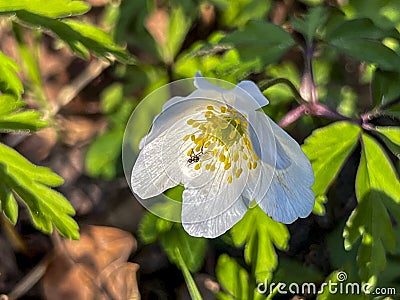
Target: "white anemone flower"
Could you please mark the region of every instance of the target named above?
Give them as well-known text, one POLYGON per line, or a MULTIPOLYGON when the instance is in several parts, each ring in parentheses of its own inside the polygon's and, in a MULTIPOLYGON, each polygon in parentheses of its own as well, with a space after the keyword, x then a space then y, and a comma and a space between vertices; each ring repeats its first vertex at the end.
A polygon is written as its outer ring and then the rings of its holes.
POLYGON ((161 114, 154 119, 151 131, 140 142, 140 152, 132 170, 131 179, 131 188, 136 195, 143 199, 151 198, 179 184, 183 184, 181 221, 185 230, 192 236, 214 238, 224 233, 240 220, 251 205, 258 205, 269 216, 276 221, 288 224, 300 217, 307 217, 312 211, 314 204, 314 195, 311 189, 314 179, 312 168, 308 159, 302 151, 298 143, 259 109, 269 102, 254 83, 250 81, 242 81, 234 89, 225 89, 210 83, 198 73, 194 80, 196 90, 186 97, 174 97, 165 103, 161 114))

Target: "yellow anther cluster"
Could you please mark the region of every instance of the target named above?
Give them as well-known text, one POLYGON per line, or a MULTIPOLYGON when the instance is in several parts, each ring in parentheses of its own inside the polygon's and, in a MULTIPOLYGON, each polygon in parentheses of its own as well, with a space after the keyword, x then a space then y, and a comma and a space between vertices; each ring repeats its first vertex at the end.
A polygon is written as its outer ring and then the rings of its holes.
POLYGON ((208 105, 204 113, 204 117, 199 120, 188 119, 187 124, 194 128, 194 132, 185 136, 182 141, 186 141, 190 140, 194 145, 187 151, 188 161, 189 164, 194 164, 194 170, 200 170, 203 166, 206 171, 214 172, 217 168, 218 171, 228 171, 227 182, 232 183, 235 178, 239 178, 243 172, 243 168, 247 168, 250 170, 257 168, 258 156, 254 153, 247 129, 248 125, 246 116, 227 106, 214 107, 213 105, 208 105), (203 161, 208 163, 202 163, 203 161))

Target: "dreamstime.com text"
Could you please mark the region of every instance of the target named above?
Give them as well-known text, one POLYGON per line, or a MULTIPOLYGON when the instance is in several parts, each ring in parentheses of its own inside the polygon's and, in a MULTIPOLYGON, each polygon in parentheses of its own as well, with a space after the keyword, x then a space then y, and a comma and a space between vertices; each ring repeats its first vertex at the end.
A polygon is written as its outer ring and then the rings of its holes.
POLYGON ((341 271, 336 274, 337 282, 330 280, 321 284, 319 287, 314 283, 291 283, 289 284, 281 282, 275 283, 270 283, 266 280, 258 284, 257 291, 262 294, 286 294, 309 295, 314 295, 321 294, 327 291, 331 294, 354 295, 358 295, 362 294, 369 295, 378 295, 385 296, 396 295, 396 288, 392 287, 375 287, 368 283, 346 282, 348 273, 341 271))

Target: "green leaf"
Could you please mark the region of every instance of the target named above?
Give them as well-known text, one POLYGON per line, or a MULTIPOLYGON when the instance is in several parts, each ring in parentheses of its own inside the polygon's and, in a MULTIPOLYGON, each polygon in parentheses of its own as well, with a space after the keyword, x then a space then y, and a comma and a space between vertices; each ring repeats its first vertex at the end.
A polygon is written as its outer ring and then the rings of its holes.
POLYGON ((273 277, 273 282, 283 282, 290 286, 290 283, 296 283, 301 284, 307 282, 307 283, 312 282, 320 282, 323 278, 322 273, 313 266, 309 266, 297 260, 291 258, 283 257, 279 261, 279 265, 273 277))
POLYGON ((249 294, 249 286, 248 284, 249 278, 248 274, 245 269, 239 266, 237 262, 232 258, 225 254, 222 254, 219 258, 217 264, 215 272, 218 280, 221 285, 224 292, 220 292, 216 295, 218 299, 247 299, 249 294))
POLYGON ((290 48, 296 44, 288 33, 280 27, 267 22, 257 21, 250 21, 241 30, 233 32, 221 39, 220 43, 231 45, 236 48, 239 52, 240 57, 243 62, 247 62, 257 60, 259 64, 260 69, 264 66, 275 62, 290 48))
POLYGON ((331 40, 331 44, 337 48, 338 50, 361 61, 365 61, 369 63, 376 64, 381 68, 385 70, 392 71, 400 72, 400 57, 395 52, 378 41, 370 40, 346 39, 340 39, 332 41, 331 40))
POLYGON ((187 234, 180 224, 169 221, 156 216, 156 215, 147 212, 144 217, 143 217, 139 226, 139 236, 142 241, 147 244, 159 240, 164 250, 167 254, 171 262, 177 264, 179 263, 178 258, 176 255, 175 248, 180 249, 180 254, 183 258, 188 269, 192 272, 198 271, 202 265, 204 260, 207 243, 207 239, 193 237, 187 234))
POLYGON ((351 275, 345 268, 345 271, 341 270, 337 270, 330 274, 326 279, 323 285, 321 285, 323 292, 317 296, 317 300, 368 300, 372 298, 361 291, 362 283, 355 280, 350 275, 351 275), (349 275, 346 282, 338 279, 338 277, 342 276, 344 271, 349 275), (356 283, 360 287, 360 291, 358 292, 351 293, 353 287, 355 291, 357 291, 355 285, 356 283), (341 283, 342 285, 342 291, 344 292, 339 292, 341 283), (349 292, 345 294, 346 288, 349 292), (349 284, 348 286, 345 284, 349 284))
POLYGON ((289 233, 285 225, 277 222, 268 217, 257 205, 256 207, 249 209, 244 218, 240 221, 230 230, 234 244, 237 246, 241 246, 245 244, 245 257, 246 263, 251 264, 254 270, 254 274, 257 280, 264 282, 264 280, 270 278, 278 263, 277 257, 274 246, 281 250, 284 250, 288 248, 289 233))
POLYGON ((391 141, 397 145, 400 146, 400 127, 392 127, 388 126, 386 127, 380 126, 376 126, 375 129, 376 131, 385 136, 391 141))
POLYGON ((12 59, 5 55, 0 51, 0 91, 5 94, 9 94, 13 95, 19 99, 23 91, 23 87, 21 82, 17 75, 19 68, 18 66, 12 59))
POLYGON ((4 183, 0 182, 0 199, 1 209, 10 222, 15 225, 17 221, 18 217, 18 205, 11 190, 7 187, 4 183))
POLYGON ((109 131, 108 131, 97 137, 94 141, 90 146, 86 154, 85 161, 85 169, 88 174, 93 177, 101 177, 105 179, 111 179, 116 177, 121 168, 120 163, 121 150, 123 137, 123 130, 119 128, 109 131))
POLYGON ((400 73, 380 70, 376 70, 374 73, 372 83, 372 95, 375 106, 388 103, 400 96, 400 85, 397 83, 400 82, 400 73))
POLYGON ((332 27, 328 27, 328 30, 324 38, 329 41, 340 40, 340 39, 344 40, 359 39, 380 40, 392 35, 395 37, 399 35, 394 31, 387 31, 380 28, 375 25, 371 20, 366 18, 361 19, 345 20, 337 25, 332 27))
POLYGON ((191 272, 195 272, 199 270, 203 264, 207 244, 207 240, 203 238, 199 238, 193 237, 186 233, 182 228, 181 224, 174 224, 171 230, 167 231, 160 236, 160 242, 164 250, 167 254, 171 262, 172 262, 178 265, 179 261, 176 255, 175 249, 178 248, 183 259, 187 267, 191 272))
POLYGON ((22 10, 30 12, 36 14, 53 18, 70 17, 68 16, 78 15, 82 14, 88 11, 90 8, 89 4, 88 4, 83 1, 56 0, 47 1, 44 6, 43 1, 37 0, 15 0, 11 1, 0 1, 0 13, 11 14, 22 10))
POLYGON ((310 160, 314 171, 315 181, 313 187, 312 187, 317 199, 314 212, 323 212, 323 201, 325 201, 325 195, 330 185, 337 175, 338 174, 346 159, 351 153, 357 144, 358 138, 361 130, 359 126, 344 121, 342 122, 337 122, 323 128, 315 130, 311 136, 306 139, 304 145, 301 147, 310 160))
MULTIPOLYGON (((11 190, 20 198, 27 207, 31 215, 34 226, 46 233, 51 233, 54 225, 62 236, 75 239, 79 238, 78 227, 76 223, 71 217, 75 213, 74 209, 68 201, 59 193, 48 187, 57 186, 63 183, 63 179, 53 172, 48 168, 40 167, 33 165, 16 151, 0 143, 0 175, 2 179, 2 194, 7 193, 11 190)), ((13 212, 9 217, 13 218, 13 212)))
POLYGON ((143 217, 139 225, 138 233, 141 240, 146 244, 154 242, 164 233, 170 230, 173 226, 173 222, 160 218, 153 214, 148 211, 143 217))
POLYGON ((17 110, 26 105, 25 101, 15 99, 15 96, 4 94, 6 95, 0 95, 0 117, 5 116, 17 110))
POLYGON ((400 159, 400 128, 398 127, 386 127, 378 126, 374 129, 381 134, 380 138, 382 139, 385 144, 394 155, 399 159, 400 159))
POLYGON ((365 61, 369 63, 376 64, 382 69, 390 71, 399 71, 400 57, 392 50, 384 45, 381 40, 390 36, 395 36, 399 39, 399 34, 395 31, 385 31, 373 24, 371 20, 367 19, 356 19, 354 20, 344 21, 327 31, 325 38, 329 44, 333 46, 340 51, 361 61, 365 61))
POLYGON ((31 94, 32 94, 38 102, 43 108, 47 108, 47 104, 48 104, 45 92, 39 65, 40 49, 40 43, 41 33, 33 35, 34 41, 30 43, 27 42, 25 32, 23 31, 21 26, 14 22, 13 23, 13 30, 15 38, 18 44, 18 51, 21 59, 24 72, 28 80, 27 84, 31 94))
POLYGON ((175 57, 178 53, 181 48, 185 38, 191 26, 192 22, 192 18, 186 15, 182 7, 178 6, 173 9, 171 14, 168 26, 167 36, 166 43, 165 47, 161 47, 163 48, 162 55, 165 63, 172 63, 175 57))
POLYGON ((318 29, 323 25, 324 25, 327 20, 329 15, 327 9, 322 6, 318 6, 309 9, 308 13, 304 17, 304 19, 292 19, 291 23, 297 31, 303 34, 308 44, 308 45, 312 45, 312 41, 313 41, 318 29))
POLYGON ((383 150, 376 141, 367 135, 362 135, 363 146, 361 159, 356 179, 356 194, 359 204, 348 219, 343 235, 345 239, 345 249, 351 249, 357 240, 361 238, 361 244, 358 250, 357 262, 359 267, 360 277, 365 281, 375 284, 379 273, 385 269, 386 265, 386 250, 393 252, 395 248, 396 238, 388 212, 388 206, 397 206, 397 210, 400 210, 400 184, 395 172, 383 150))
POLYGON ((19 109, 25 105, 24 101, 17 100, 13 97, 8 95, 0 95, 0 131, 20 131, 18 130, 35 131, 41 129, 49 125, 47 122, 41 119, 42 117, 41 113, 37 111, 33 110, 21 110, 19 109))
POLYGON ((221 20, 222 24, 231 27, 239 27, 244 25, 250 20, 259 20, 263 18, 267 13, 270 9, 271 5, 271 1, 259 0, 238 0, 236 1, 227 1, 225 5, 221 5, 221 20))
POLYGON ((104 31, 90 24, 73 20, 67 20, 59 21, 43 16, 36 15, 25 11, 19 11, 15 15, 23 21, 34 26, 44 27, 52 31, 62 40, 77 54, 87 59, 89 55, 88 51, 91 51, 98 56, 111 59, 110 58, 114 57, 123 63, 132 64, 136 61, 124 50, 115 44, 110 36, 104 31))

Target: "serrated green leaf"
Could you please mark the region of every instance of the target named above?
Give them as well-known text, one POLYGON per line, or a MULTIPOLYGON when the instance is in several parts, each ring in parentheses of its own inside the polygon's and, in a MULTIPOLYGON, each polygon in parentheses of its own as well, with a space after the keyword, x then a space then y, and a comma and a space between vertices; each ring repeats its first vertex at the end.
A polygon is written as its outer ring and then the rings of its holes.
POLYGON ((64 20, 63 22, 68 25, 76 32, 80 33, 81 36, 80 43, 88 49, 96 54, 96 55, 107 58, 110 54, 114 56, 119 61, 123 63, 130 64, 135 64, 136 60, 125 50, 114 43, 114 42, 110 35, 101 29, 90 24, 73 20, 64 20))
POLYGON ((174 224, 171 230, 167 231, 160 236, 160 242, 164 250, 167 254, 171 262, 178 264, 178 257, 176 256, 175 249, 178 248, 183 259, 187 267, 191 272, 195 272, 199 270, 203 263, 207 244, 207 240, 203 238, 199 238, 193 237, 186 233, 180 224, 174 224))
POLYGON ((357 198, 360 202, 366 194, 372 190, 380 191, 398 203, 400 203, 400 183, 396 175, 396 173, 388 158, 379 144, 371 137, 365 134, 362 135, 363 141, 363 150, 359 169, 357 173, 356 186, 356 192, 357 198))
POLYGON ((53 187, 59 186, 64 183, 64 179, 55 173, 53 173, 51 169, 46 167, 42 167, 34 165, 16 151, 0 143, 0 161, 4 163, 11 174, 18 172, 26 174, 30 178, 41 184, 46 185, 53 187), (9 162, 10 164, 6 163, 9 162))
POLYGON ((345 249, 351 249, 357 240, 361 238, 361 244, 359 247, 357 261, 359 267, 360 277, 365 281, 375 284, 378 274, 386 268, 386 250, 393 252, 395 248, 396 240, 391 221, 388 213, 387 202, 394 202, 395 206, 400 206, 400 184, 395 172, 383 150, 376 141, 364 133, 362 136, 363 146, 361 159, 356 178, 356 194, 359 204, 348 219, 343 235, 345 239, 345 249))
POLYGON ((17 64, 9 57, 5 55, 0 51, 0 91, 5 94, 9 94, 13 95, 19 99, 23 91, 23 86, 20 80, 17 75, 19 68, 17 64))
POLYGON ((305 15, 303 19, 292 19, 292 24, 297 31, 303 34, 308 44, 311 45, 317 31, 323 24, 327 21, 329 14, 326 8, 322 6, 318 6, 309 9, 308 13, 305 15))
POLYGON ((288 33, 280 27, 272 24, 260 21, 249 21, 241 30, 233 32, 221 39, 220 43, 231 45, 238 50, 241 60, 244 62, 258 60, 260 70, 264 66, 275 62, 290 48, 296 44, 288 33))
POLYGON ((400 159, 400 128, 398 127, 384 127, 378 126, 374 129, 381 134, 380 138, 392 153, 399 159, 400 159))
POLYGON ((57 0, 47 1, 45 5, 44 5, 43 1, 37 0, 15 0, 11 1, 0 1, 0 13, 11 14, 15 12, 23 10, 36 14, 53 18, 70 17, 68 16, 78 15, 82 14, 88 11, 90 8, 89 4, 88 4, 83 1, 57 0))
POLYGON ((1 209, 10 222, 15 225, 17 221, 18 217, 18 205, 11 190, 7 187, 4 183, 0 182, 0 199, 1 209))
POLYGON ((13 112, 26 105, 25 101, 15 99, 15 96, 4 94, 6 95, 0 95, 0 117, 5 116, 13 112))
POLYGON ((400 82, 400 73, 380 70, 376 70, 374 73, 372 83, 372 95, 375 106, 388 103, 400 96, 400 85, 397 83, 400 82))
POLYGON ((347 281, 338 280, 338 275, 340 279, 340 277, 343 272, 347 272, 345 273, 352 275, 346 270, 337 270, 330 274, 326 279, 324 283, 321 287, 323 292, 317 296, 317 300, 368 300, 373 298, 365 293, 361 290, 362 283, 355 280, 352 277, 348 276, 347 281), (341 290, 345 292, 340 292, 340 284, 344 285, 341 290), (348 285, 347 290, 348 292, 346 293, 346 284, 352 284, 352 286, 348 285), (358 284, 358 287, 354 286, 354 284, 358 284), (361 289, 357 292, 357 288, 358 288, 361 289), (352 293, 352 288, 355 292, 352 293))
POLYGON ((315 194, 317 199, 321 201, 316 201, 316 207, 314 211, 322 211, 322 200, 325 200, 324 194, 325 195, 330 185, 337 175, 338 174, 346 159, 351 153, 357 144, 358 138, 361 131, 359 126, 344 121, 342 122, 337 122, 331 125, 315 130, 311 136, 306 139, 302 148, 305 153, 310 160, 314 171, 315 181, 312 188, 315 194))
POLYGON ((79 238, 78 227, 77 223, 71 217, 75 213, 74 209, 64 196, 47 186, 55 186, 59 185, 63 182, 62 178, 55 174, 50 169, 33 165, 18 153, 14 150, 0 143, 0 175, 4 186, 18 195, 21 200, 27 207, 32 219, 34 226, 46 233, 51 233, 53 230, 53 225, 62 236, 75 239, 79 238))
POLYGON ((281 250, 285 250, 288 246, 289 232, 284 224, 276 222, 269 217, 257 206, 256 207, 249 209, 244 218, 235 225, 230 231, 233 241, 236 246, 241 246, 245 244, 245 257, 246 263, 251 264, 254 268, 256 280, 263 281, 270 278, 278 263, 274 246, 281 250))
POLYGON ((236 1, 226 1, 226 3, 222 4, 223 8, 221 8, 221 20, 222 24, 231 27, 239 27, 244 25, 250 20, 259 20, 263 18, 267 13, 270 9, 271 5, 271 1, 259 0, 238 0, 236 1))
POLYGON ((249 291, 249 284, 248 286, 249 277, 245 269, 239 266, 237 262, 232 258, 225 254, 222 254, 219 258, 217 264, 215 272, 218 280, 222 287, 225 292, 220 292, 216 295, 218 299, 247 299, 249 291))
POLYGON ((123 137, 123 130, 118 128, 107 132, 97 137, 94 141, 90 146, 86 154, 85 161, 85 169, 88 174, 93 177, 101 177, 107 179, 111 179, 115 177, 118 173, 120 161, 121 150, 123 137))
POLYGON ((397 145, 399 145, 400 147, 400 127, 392 127, 388 126, 386 127, 380 126, 376 126, 375 130, 381 134, 385 136, 391 141, 397 145))
MULTIPOLYGON (((35 131, 44 128, 48 126, 48 122, 41 119, 43 115, 39 111, 29 110, 19 111, 6 115, 0 116, 0 131, 21 131, 19 130, 35 131)), ((0 102, 1 105, 1 99, 0 102)))
POLYGON ((118 60, 124 63, 131 64, 136 63, 133 57, 120 47, 115 44, 110 36, 104 31, 90 24, 73 20, 67 20, 59 21, 47 17, 34 14, 24 11, 17 11, 16 16, 22 21, 31 25, 47 28, 53 32, 63 41, 77 54, 85 58, 88 58, 88 51, 91 51, 98 56, 105 58, 109 58, 113 56, 118 60))

